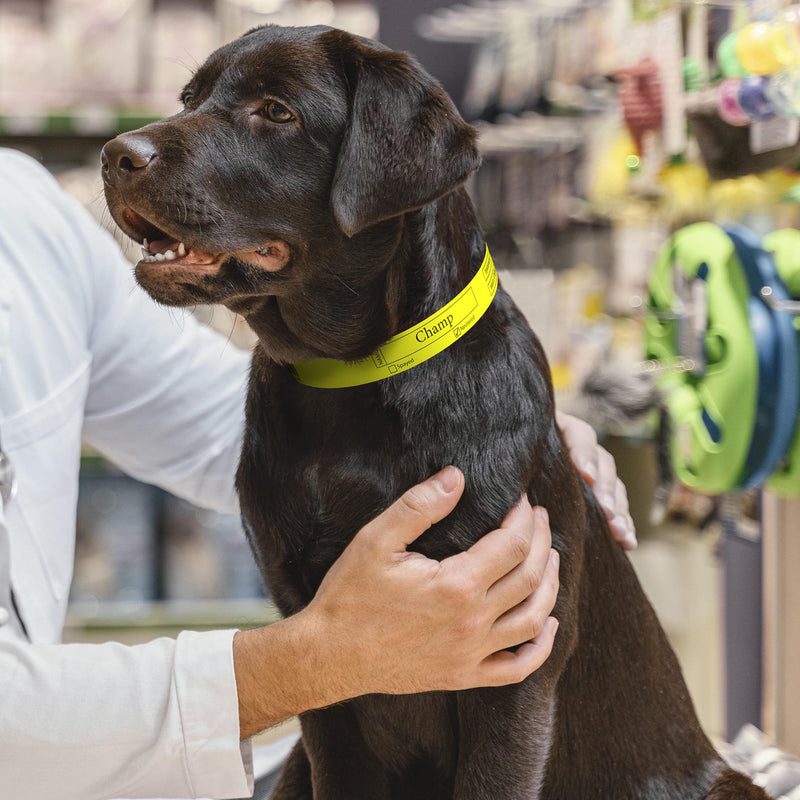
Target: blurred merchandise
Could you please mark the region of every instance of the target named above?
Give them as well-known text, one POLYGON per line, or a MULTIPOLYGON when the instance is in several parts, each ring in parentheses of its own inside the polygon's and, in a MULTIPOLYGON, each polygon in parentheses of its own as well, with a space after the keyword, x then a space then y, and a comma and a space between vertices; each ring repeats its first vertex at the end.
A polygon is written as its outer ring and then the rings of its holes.
POLYGON ((78 501, 76 559, 70 599, 86 609, 98 603, 141 604, 153 601, 245 600, 264 597, 264 590, 238 515, 218 513, 200 509, 155 487, 146 485, 119 473, 96 457, 84 458, 78 501))
POLYGON ((192 600, 213 599, 240 600, 264 596, 264 588, 238 515, 218 513, 200 509, 185 501, 171 497, 167 497, 162 522, 164 528, 164 597, 170 600, 192 600))
POLYGON ((45 2, 34 2, 30 0, 0 0, 0 113, 12 112, 23 117, 45 111, 48 105, 46 93, 49 89, 47 77, 49 69, 49 56, 51 49, 51 41, 45 26, 45 2))
POLYGON ((625 122, 634 140, 637 153, 643 154, 644 134, 649 131, 658 131, 663 123, 662 87, 657 64, 648 56, 637 63, 618 72, 617 76, 623 82, 619 96, 625 122))
POLYGON ((148 96, 147 105, 166 114, 179 110, 179 93, 191 73, 223 40, 218 19, 214 12, 214 0, 189 4, 180 0, 157 0, 154 4, 148 26, 148 34, 144 41, 145 50, 142 73, 143 92, 148 96))
MULTIPOLYGON (((142 44, 145 40, 149 0, 106 0, 100 4, 92 0, 48 0, 45 11, 51 41, 48 85, 46 93, 51 107, 68 108, 78 105, 101 108, 133 104, 142 93, 141 74, 143 61, 142 44)), ((17 91, 24 91, 26 87, 17 87, 17 91)))
POLYGON ((113 133, 128 126, 119 118, 154 119, 177 112, 179 92, 199 64, 217 47, 257 26, 269 23, 288 25, 328 24, 368 36, 377 35, 378 18, 370 2, 335 2, 322 0, 109 0, 0 0, 0 133, 113 133))
POLYGON ((137 482, 121 474, 115 474, 105 469, 98 473, 84 471, 81 478, 77 514, 76 559, 70 599, 74 601, 111 601, 142 602, 155 599, 158 593, 157 539, 160 493, 158 489, 137 482))

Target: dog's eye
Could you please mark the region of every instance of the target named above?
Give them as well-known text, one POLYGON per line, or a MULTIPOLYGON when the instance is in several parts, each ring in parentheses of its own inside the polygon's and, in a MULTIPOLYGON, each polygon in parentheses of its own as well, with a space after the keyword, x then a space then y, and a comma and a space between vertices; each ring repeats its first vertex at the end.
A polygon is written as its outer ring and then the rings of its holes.
POLYGON ((191 101, 193 97, 193 93, 189 91, 185 91, 180 95, 180 100, 184 106, 188 105, 191 101))
POLYGON ((262 112, 270 121, 278 123, 286 123, 294 120, 294 115, 287 107, 276 101, 268 101, 262 112))

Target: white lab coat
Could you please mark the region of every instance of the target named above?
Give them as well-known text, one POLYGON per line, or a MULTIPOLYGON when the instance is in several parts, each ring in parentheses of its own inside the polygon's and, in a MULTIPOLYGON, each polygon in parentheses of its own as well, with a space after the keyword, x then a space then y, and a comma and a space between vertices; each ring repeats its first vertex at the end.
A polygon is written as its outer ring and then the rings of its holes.
POLYGON ((182 633, 176 640, 162 639, 140 646, 59 644, 72 572, 81 437, 133 476, 152 482, 205 506, 223 510, 237 509, 233 481, 243 426, 243 405, 248 357, 182 312, 160 308, 133 284, 130 268, 110 236, 77 204, 63 194, 45 169, 18 153, 0 150, 0 440, 18 470, 19 494, 0 514, 0 796, 23 800, 88 800, 118 797, 241 797, 253 792, 250 744, 239 745, 237 702, 232 660, 232 631, 182 633))

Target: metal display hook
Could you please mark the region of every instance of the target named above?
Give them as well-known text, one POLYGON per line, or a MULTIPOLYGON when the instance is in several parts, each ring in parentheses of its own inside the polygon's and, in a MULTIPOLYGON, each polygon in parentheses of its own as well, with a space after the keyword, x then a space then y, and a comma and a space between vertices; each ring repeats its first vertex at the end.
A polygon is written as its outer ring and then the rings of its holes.
MULTIPOLYGON (((663 309, 647 306, 640 302, 638 303, 631 302, 632 307, 641 314, 665 321, 675 321, 683 319, 687 316, 685 309, 680 307, 675 308, 663 309)), ((760 289, 760 297, 774 310, 800 316, 800 300, 784 300, 777 298, 774 294, 772 287, 765 286, 760 289)))
POLYGON ((761 298, 774 310, 785 312, 795 315, 800 315, 800 301, 794 300, 783 300, 775 297, 771 286, 764 286, 760 291, 761 298))
POLYGON ((697 368, 697 364, 694 359, 686 357, 681 357, 668 362, 663 362, 655 359, 651 359, 640 362, 637 366, 640 374, 647 375, 656 375, 662 373, 677 373, 694 372, 697 368))
POLYGON ((644 302, 642 297, 637 294, 630 298, 629 303, 634 315, 639 318, 652 317, 662 321, 677 321, 687 318, 687 310, 680 298, 676 298, 677 304, 671 308, 663 309, 648 305, 644 302))

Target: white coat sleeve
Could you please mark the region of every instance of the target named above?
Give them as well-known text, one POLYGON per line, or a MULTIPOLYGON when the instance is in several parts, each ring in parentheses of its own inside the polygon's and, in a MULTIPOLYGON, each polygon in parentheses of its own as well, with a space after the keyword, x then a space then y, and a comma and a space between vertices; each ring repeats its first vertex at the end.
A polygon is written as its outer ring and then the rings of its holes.
POLYGON ((252 756, 249 741, 239 746, 237 705, 232 660, 232 631, 183 632, 175 639, 162 638, 133 648, 117 644, 27 644, 16 641, 0 641, 0 734, 0 784, 3 795, 19 800, 106 800, 113 798, 223 798, 250 797, 253 791, 252 756))
MULTIPOLYGON (((56 538, 68 534, 63 507, 51 530, 29 531, 21 517, 23 488, 46 480, 34 465, 20 475, 21 493, 11 506, 15 520, 0 511, 0 607, 11 620, 0 626, 0 796, 24 800, 93 800, 124 797, 192 797, 231 798, 252 793, 251 745, 239 743, 238 704, 232 654, 233 631, 181 634, 176 640, 162 639, 133 648, 115 644, 45 644, 62 611, 50 595, 37 611, 41 624, 30 625, 35 643, 23 641, 9 593, 15 557, 17 599, 26 600, 37 564, 25 562, 24 537, 50 544, 43 552, 53 563, 73 556, 56 538)), ((32 269, 44 286, 51 280, 51 298, 70 298, 48 323, 54 328, 26 330, 29 347, 16 352, 3 379, 9 387, 53 358, 52 338, 62 336, 79 338, 77 360, 85 350, 91 362, 85 425, 87 439, 125 469, 212 507, 232 509, 236 505, 233 481, 243 423, 242 403, 248 358, 187 319, 181 328, 132 284, 129 267, 112 241, 84 211, 62 194, 46 171, 20 154, 0 152, 0 189, 19 212, 10 216, 8 269, 32 269)), ((64 461, 62 482, 77 481, 77 437, 69 453, 53 448, 50 437, 42 439, 42 460, 64 461)), ((50 589, 44 580, 37 586, 46 594, 50 589)))

